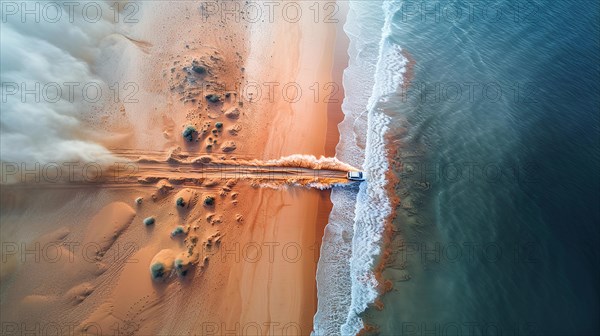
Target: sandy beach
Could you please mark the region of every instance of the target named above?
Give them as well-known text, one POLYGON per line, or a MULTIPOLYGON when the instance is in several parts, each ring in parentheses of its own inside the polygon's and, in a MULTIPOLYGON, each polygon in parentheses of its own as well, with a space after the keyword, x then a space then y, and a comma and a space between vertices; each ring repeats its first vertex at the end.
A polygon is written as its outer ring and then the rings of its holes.
MULTIPOLYGON (((117 330, 123 334, 311 334, 317 303, 315 275, 322 235, 331 207, 329 191, 290 186, 264 187, 243 179, 200 179, 191 188, 167 171, 164 179, 154 180, 147 176, 143 183, 114 188, 98 186, 37 189, 10 187, 2 195, 3 208, 13 209, 2 213, 4 241, 38 247, 39 259, 23 258, 17 253, 4 254, 2 278, 2 321, 18 321, 41 329, 51 323, 80 332, 103 334, 117 330), (57 259, 48 258, 50 247, 61 252, 57 259), (143 220, 152 217, 154 224, 145 225, 143 220), (27 234, 20 227, 28 226, 27 234)), ((301 3, 304 14, 294 21, 275 13, 274 22, 224 19, 219 11, 189 2, 142 2, 138 23, 123 25, 121 33, 103 39, 102 56, 94 69, 106 80, 135 88, 135 99, 109 103, 92 118, 85 120, 85 125, 111 134, 95 139, 123 160, 160 160, 202 157, 206 160, 270 160, 292 155, 333 156, 338 137, 337 124, 342 119, 340 107, 343 97, 340 74, 345 65, 342 24, 320 20, 316 24, 308 4, 301 3), (181 134, 190 125, 194 128, 189 143, 181 134)), ((173 171, 184 172, 173 164, 173 171)))

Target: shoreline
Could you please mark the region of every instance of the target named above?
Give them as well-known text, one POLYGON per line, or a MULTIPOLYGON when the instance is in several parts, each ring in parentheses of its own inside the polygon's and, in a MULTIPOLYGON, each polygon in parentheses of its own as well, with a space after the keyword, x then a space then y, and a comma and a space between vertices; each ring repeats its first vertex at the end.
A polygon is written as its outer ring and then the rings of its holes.
MULTIPOLYGON (((348 67, 349 61, 348 49, 350 44, 350 40, 346 34, 343 28, 346 22, 346 17, 349 10, 348 5, 341 3, 339 15, 340 19, 336 26, 336 36, 333 56, 334 60, 332 68, 332 76, 333 82, 337 84, 339 91, 337 95, 337 101, 329 101, 327 110, 328 116, 328 124, 325 143, 325 156, 330 157, 336 156, 336 148, 340 139, 340 134, 338 126, 343 120, 345 116, 342 110, 342 104, 345 97, 345 92, 343 82, 343 76, 344 70, 348 67)), ((337 4, 341 2, 337 0, 337 4)))
MULTIPOLYGON (((339 86, 338 101, 332 101, 328 103, 327 114, 327 129, 325 143, 325 157, 336 157, 336 148, 340 139, 340 134, 338 126, 343 120, 345 116, 342 110, 342 104, 345 97, 345 93, 343 83, 343 72, 347 68, 349 61, 348 49, 350 41, 343 29, 349 7, 345 4, 340 5, 340 21, 336 26, 336 36, 333 56, 334 60, 332 68, 332 79, 339 86)), ((316 249, 317 261, 320 260, 320 255, 325 229, 329 221, 329 216, 333 207, 333 203, 331 199, 331 188, 323 191, 319 207, 317 221, 317 235, 315 239, 318 244, 319 248, 316 249)), ((318 307, 318 298, 316 278, 316 271, 315 273, 315 303, 313 316, 316 315, 318 307)), ((341 1, 337 0, 338 4, 341 1)))
MULTIPOLYGON (((268 127, 263 155, 263 159, 270 159, 296 153, 331 156, 335 151, 339 137, 337 125, 343 118, 341 107, 343 97, 338 90, 336 103, 326 99, 325 84, 334 82, 342 89, 341 77, 346 65, 348 56, 343 49, 345 35, 339 24, 316 24, 309 18, 304 18, 296 26, 283 23, 268 27, 260 33, 263 44, 272 41, 268 48, 256 47, 264 59, 270 59, 269 66, 258 73, 258 82, 295 83, 304 90, 304 94, 298 102, 293 103, 277 97, 267 104, 257 104, 256 109, 262 112, 262 120, 268 127), (316 82, 320 85, 319 100, 313 100, 312 93, 308 90, 316 82), (339 59, 342 50, 345 58, 339 59), (271 48, 279 51, 274 53, 271 48)), ((275 222, 294 227, 296 237, 304 236, 302 245, 309 246, 311 257, 304 267, 286 267, 288 273, 302 272, 303 284, 299 287, 296 279, 289 277, 280 281, 284 283, 297 283, 293 288, 302 296, 308 295, 312 298, 302 304, 302 308, 288 317, 297 314, 298 318, 287 318, 298 322, 304 335, 312 329, 317 308, 316 270, 320 252, 319 248, 332 206, 329 191, 310 190, 301 192, 290 190, 291 193, 280 191, 280 201, 259 199, 263 203, 269 203, 269 206, 256 211, 264 211, 266 228, 274 228, 275 222), (277 209, 283 206, 289 211, 301 213, 304 215, 283 217, 277 209)), ((277 293, 283 294, 285 289, 275 289, 264 293, 268 296, 277 293)), ((249 80, 252 80, 252 69, 249 64, 248 71, 249 80)), ((284 320, 271 317, 271 322, 284 320)), ((290 265, 273 265, 278 268, 290 265)), ((273 316, 283 316, 274 311, 273 316)), ((258 316, 253 321, 263 321, 258 316)), ((255 57, 251 50, 249 58, 255 57)), ((291 300, 287 305, 294 305, 291 300)))

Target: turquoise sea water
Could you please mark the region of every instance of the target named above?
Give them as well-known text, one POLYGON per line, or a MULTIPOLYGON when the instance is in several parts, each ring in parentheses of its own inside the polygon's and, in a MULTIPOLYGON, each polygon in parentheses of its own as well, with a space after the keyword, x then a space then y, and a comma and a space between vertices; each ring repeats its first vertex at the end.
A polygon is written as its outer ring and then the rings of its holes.
MULTIPOLYGON (((350 65, 345 74, 346 99, 344 112, 360 125, 366 116, 387 115, 387 134, 399 152, 393 169, 402 180, 397 190, 401 202, 394 225, 392 252, 384 276, 393 283, 393 289, 383 297, 384 309, 362 308, 369 297, 369 282, 357 261, 365 255, 375 259, 378 252, 365 237, 380 234, 374 207, 361 208, 359 203, 374 201, 367 189, 378 187, 371 177, 358 194, 351 247, 350 272, 343 274, 352 285, 341 333, 350 333, 354 317, 376 327, 384 335, 593 335, 599 334, 599 286, 600 184, 598 176, 600 165, 600 5, 593 1, 446 1, 352 2, 345 30, 351 39, 350 65), (370 72, 374 81, 360 84, 346 79, 370 72), (367 97, 351 97, 352 85, 368 91, 367 97), (386 72, 404 72, 404 83, 397 84, 386 72), (391 84, 398 86, 393 94, 381 88, 391 84)), ((368 173, 377 171, 377 159, 367 153, 363 166, 368 173)), ((351 145, 338 146, 338 156, 343 156, 351 145)), ((342 222, 335 214, 338 199, 329 222, 342 222)), ((354 127, 355 139, 361 139, 361 127, 354 127)), ((317 315, 315 326, 327 318, 317 315)), ((347 204, 356 201, 348 196, 347 204)))

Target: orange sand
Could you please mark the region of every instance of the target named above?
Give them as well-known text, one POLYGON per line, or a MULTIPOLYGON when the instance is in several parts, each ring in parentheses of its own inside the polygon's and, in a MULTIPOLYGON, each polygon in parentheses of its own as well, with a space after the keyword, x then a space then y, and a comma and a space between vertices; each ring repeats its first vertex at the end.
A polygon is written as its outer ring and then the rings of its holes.
MULTIPOLYGON (((245 182, 205 181, 195 189, 164 181, 154 184, 112 189, 92 186, 71 188, 6 187, 2 194, 2 242, 26 242, 28 246, 58 246, 62 253, 56 261, 48 257, 48 250, 38 250, 40 258, 4 251, 1 273, 2 322, 17 322, 42 328, 53 324, 92 334, 221 334, 225 333, 310 334, 317 305, 315 275, 321 238, 331 205, 328 192, 290 187, 283 189, 256 188, 245 182), (187 275, 172 274, 165 279, 151 280, 150 271, 151 261, 160 252, 159 260, 182 259, 187 275), (179 224, 184 228, 184 236, 170 236, 179 224), (203 205, 206 196, 215 196, 215 206, 203 205), (143 219, 152 215, 157 222, 145 227, 143 219), (176 198, 183 197, 186 205, 180 208, 175 205, 176 198), (133 201, 138 197, 144 198, 140 205, 133 201)), ((339 24, 315 21, 308 3, 302 4, 305 15, 295 24, 275 15, 275 22, 222 21, 218 14, 203 18, 195 2, 142 2, 140 22, 128 28, 127 39, 114 35, 107 42, 106 53, 113 56, 97 66, 100 72, 113 75, 110 82, 134 83, 138 86, 137 103, 120 102, 106 108, 97 119, 87 121, 89 127, 108 130, 116 135, 102 143, 117 153, 149 154, 167 153, 177 146, 196 157, 207 153, 224 160, 249 159, 270 160, 293 154, 332 155, 337 141, 337 124, 341 119, 339 106, 343 97, 340 80, 345 61, 335 57, 343 54, 344 44, 335 39, 339 24), (199 130, 209 120, 208 134, 189 144, 180 137, 185 126, 192 124, 199 130), (209 72, 202 79, 181 69, 192 64, 194 59, 207 66, 209 72), (243 92, 254 82, 265 90, 260 100, 243 92), (221 95, 221 102, 210 105, 203 96, 212 93, 221 95), (237 107, 241 113, 237 119, 224 116, 224 112, 237 107), (207 84, 202 90, 189 85, 189 77, 207 84), (224 131, 211 135, 215 122, 224 122, 224 131), (268 97, 266 83, 276 83, 273 96, 268 97), (302 95, 292 102, 293 88, 300 88, 302 95), (236 149, 226 152, 224 144, 234 141, 236 149), (207 151, 208 137, 219 141, 207 151), (336 86, 337 94, 329 96, 336 86)))

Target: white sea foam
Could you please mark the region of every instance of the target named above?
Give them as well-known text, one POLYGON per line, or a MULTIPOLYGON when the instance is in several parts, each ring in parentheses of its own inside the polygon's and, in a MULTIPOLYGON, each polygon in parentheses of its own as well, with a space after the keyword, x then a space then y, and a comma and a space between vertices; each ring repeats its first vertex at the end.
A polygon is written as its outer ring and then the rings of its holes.
POLYGON ((385 222, 393 210, 385 188, 388 182, 385 173, 389 170, 384 137, 391 119, 378 107, 377 103, 396 93, 402 82, 407 60, 401 55, 401 48, 389 39, 391 32, 391 20, 399 4, 384 1, 382 8, 385 22, 377 24, 377 15, 382 14, 374 9, 374 3, 352 2, 345 29, 350 39, 350 63, 344 74, 344 88, 347 94, 342 107, 346 118, 339 126, 340 138, 336 154, 342 161, 358 164, 354 161, 364 157, 363 168, 367 176, 367 182, 361 184, 357 195, 349 189, 332 190, 333 207, 325 233, 317 273, 319 305, 314 324, 314 334, 319 335, 329 335, 333 334, 354 335, 364 327, 360 315, 377 297, 377 280, 373 271, 376 259, 380 255, 385 222), (377 49, 371 42, 377 28, 382 35, 377 49), (331 256, 332 251, 338 255, 331 256), (370 96, 363 93, 370 92, 370 96))

